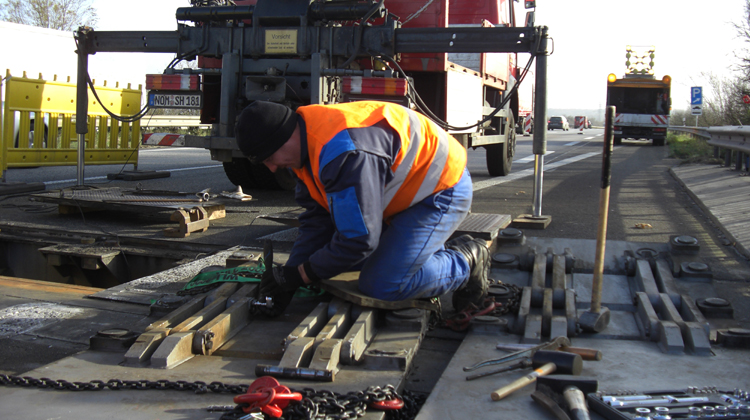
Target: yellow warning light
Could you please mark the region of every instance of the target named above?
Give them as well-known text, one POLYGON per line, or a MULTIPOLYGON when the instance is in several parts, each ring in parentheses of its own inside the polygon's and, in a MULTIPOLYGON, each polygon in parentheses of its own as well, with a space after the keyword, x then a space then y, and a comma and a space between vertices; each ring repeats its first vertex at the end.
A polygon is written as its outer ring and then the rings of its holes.
POLYGON ((614 73, 610 73, 607 78, 608 82, 612 83, 616 81, 617 79, 616 75, 614 73))
POLYGON ((665 75, 662 79, 662 81, 666 84, 670 84, 671 82, 671 77, 669 75, 665 75))

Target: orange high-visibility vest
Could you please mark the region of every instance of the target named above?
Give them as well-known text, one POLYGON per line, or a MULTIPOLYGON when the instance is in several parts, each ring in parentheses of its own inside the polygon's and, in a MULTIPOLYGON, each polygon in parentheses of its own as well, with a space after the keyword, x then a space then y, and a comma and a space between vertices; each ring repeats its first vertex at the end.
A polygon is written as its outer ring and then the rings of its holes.
POLYGON ((312 173, 305 167, 293 170, 306 185, 313 199, 330 212, 326 193, 320 178, 320 155, 323 148, 337 133, 347 129, 369 127, 385 119, 400 137, 401 147, 391 167, 395 177, 385 186, 383 215, 386 219, 406 209, 433 194, 454 186, 460 179, 466 165, 466 150, 451 136, 423 115, 396 104, 371 101, 361 101, 334 105, 311 105, 298 108, 297 112, 304 119, 307 137, 307 144, 312 173))

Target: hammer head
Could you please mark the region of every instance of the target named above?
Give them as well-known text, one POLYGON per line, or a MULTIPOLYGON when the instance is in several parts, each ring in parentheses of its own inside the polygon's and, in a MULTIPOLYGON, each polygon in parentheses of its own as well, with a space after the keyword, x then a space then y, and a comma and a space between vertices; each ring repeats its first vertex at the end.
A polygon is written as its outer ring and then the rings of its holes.
POLYGON ((552 391, 558 394, 562 394, 565 389, 569 386, 574 386, 581 390, 585 394, 593 393, 598 391, 598 382, 595 378, 560 374, 554 374, 552 375, 541 376, 537 378, 537 389, 541 386, 545 386, 552 391))
POLYGON ((537 368, 548 363, 553 363, 557 366, 555 372, 563 374, 576 375, 580 375, 583 365, 581 356, 577 354, 550 350, 539 350, 532 356, 532 367, 537 368))

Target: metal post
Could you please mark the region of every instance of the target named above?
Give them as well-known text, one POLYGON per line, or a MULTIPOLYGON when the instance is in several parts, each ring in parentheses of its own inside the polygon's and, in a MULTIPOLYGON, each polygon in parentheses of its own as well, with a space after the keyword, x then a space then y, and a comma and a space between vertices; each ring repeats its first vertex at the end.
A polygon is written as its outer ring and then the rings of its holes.
POLYGON ((88 76, 88 62, 87 37, 88 29, 84 27, 79 27, 76 36, 78 43, 77 93, 76 114, 76 133, 78 134, 77 175, 77 185, 81 187, 84 183, 85 151, 85 138, 88 131, 88 123, 87 119, 88 111, 88 88, 87 84, 88 76))
POLYGON ((533 152, 535 156, 534 178, 533 217, 539 217, 542 215, 542 200, 544 157, 546 152, 547 114, 547 105, 546 101, 547 87, 547 56, 546 52, 547 46, 547 27, 542 27, 541 38, 538 51, 536 51, 536 65, 534 101, 535 105, 534 117, 533 152))

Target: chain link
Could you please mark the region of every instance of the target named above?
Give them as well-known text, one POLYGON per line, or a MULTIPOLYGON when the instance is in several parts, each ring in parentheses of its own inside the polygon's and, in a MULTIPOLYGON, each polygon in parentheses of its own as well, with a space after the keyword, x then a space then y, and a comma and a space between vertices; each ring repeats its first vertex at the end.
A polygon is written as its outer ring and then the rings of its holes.
MULTIPOLYGON (((387 420, 409 420, 415 417, 427 397, 422 397, 405 390, 403 395, 399 394, 391 384, 384 387, 372 386, 363 391, 359 391, 342 394, 324 390, 319 391, 309 388, 297 391, 304 395, 301 402, 291 402, 285 411, 285 420, 338 420, 355 419, 365 415, 369 403, 395 399, 404 400, 404 409, 387 411, 387 420)), ((231 385, 216 381, 208 383, 201 381, 196 382, 160 380, 155 381, 145 380, 129 380, 111 379, 107 381, 93 380, 86 382, 70 382, 62 379, 38 378, 0 374, 0 385, 7 386, 50 388, 57 390, 82 391, 121 390, 165 390, 192 391, 197 394, 214 393, 245 394, 250 386, 246 384, 231 385)), ((246 415, 242 410, 242 406, 238 405, 233 410, 222 415, 221 420, 235 420, 246 415)))
POLYGON ((198 394, 204 394, 209 392, 220 393, 242 394, 246 393, 249 385, 245 384, 230 385, 216 381, 209 384, 202 381, 193 382, 161 380, 154 381, 146 380, 129 380, 111 379, 106 382, 99 380, 94 380, 87 382, 70 382, 62 379, 56 380, 48 378, 35 378, 26 376, 22 377, 10 375, 0 374, 0 385, 45 388, 52 388, 58 390, 83 391, 99 391, 107 388, 111 390, 167 390, 192 391, 198 394))

